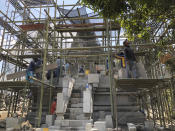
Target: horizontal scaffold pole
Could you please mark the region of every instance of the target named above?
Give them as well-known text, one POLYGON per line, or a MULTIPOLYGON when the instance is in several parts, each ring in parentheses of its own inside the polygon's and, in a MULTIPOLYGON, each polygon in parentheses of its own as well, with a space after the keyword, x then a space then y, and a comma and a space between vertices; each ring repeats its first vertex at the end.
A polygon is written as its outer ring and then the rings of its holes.
MULTIPOLYGON (((99 27, 95 26, 97 27, 92 27, 78 28, 66 28, 64 29, 60 28, 62 29, 57 28, 56 30, 59 32, 79 32, 92 31, 105 31, 106 29, 106 27, 105 26, 99 27)), ((113 26, 109 29, 112 30, 119 30, 120 28, 120 26, 113 26)))
POLYGON ((37 79, 33 77, 31 77, 29 78, 39 83, 49 87, 55 88, 55 86, 51 85, 41 81, 42 80, 37 79))
MULTIPOLYGON (((56 18, 58 19, 52 18, 51 21, 56 21, 54 22, 59 21, 72 20, 81 20, 94 19, 104 19, 101 17, 76 17, 72 18, 63 18, 65 19, 61 18, 56 18)), ((43 23, 47 20, 45 18, 41 18, 37 20, 32 19, 34 20, 31 20, 31 22, 42 22, 43 23)), ((9 23, 14 23, 12 22, 17 23, 30 22, 27 20, 22 20, 20 21, 12 21, 14 22, 10 21, 6 21, 9 23)))
MULTIPOLYGON (((112 46, 108 47, 104 46, 93 46, 89 47, 79 47, 65 48, 59 49, 61 48, 49 49, 47 50, 50 52, 64 51, 67 50, 91 50, 96 49, 111 48, 118 49, 122 49, 125 47, 123 46, 112 46)), ((158 48, 156 47, 163 48, 173 48, 173 46, 171 45, 163 46, 163 47, 158 45, 152 44, 141 44, 137 45, 131 45, 131 47, 141 47, 145 48, 144 47, 148 49, 148 48, 152 49, 150 48, 158 48)), ((41 49, 37 48, 36 49, 32 48, 34 49, 6 49, 6 51, 32 51, 39 50, 43 50, 45 49, 41 49)))

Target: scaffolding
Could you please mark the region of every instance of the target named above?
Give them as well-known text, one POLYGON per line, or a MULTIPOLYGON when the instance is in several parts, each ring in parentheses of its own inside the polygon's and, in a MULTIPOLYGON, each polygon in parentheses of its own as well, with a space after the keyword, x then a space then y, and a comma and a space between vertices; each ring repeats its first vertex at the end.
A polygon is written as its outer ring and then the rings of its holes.
MULTIPOLYGON (((0 54, 0 58, 2 65, 0 79, 0 88, 2 91, 6 90, 11 91, 10 103, 16 103, 8 107, 8 114, 16 112, 17 102, 19 99, 19 92, 23 92, 24 104, 27 98, 27 95, 30 89, 38 87, 40 94, 40 103, 38 103, 39 110, 38 111, 37 124, 39 127, 41 123, 43 96, 45 86, 49 87, 49 95, 50 106, 53 92, 53 75, 49 84, 45 84, 45 71, 49 70, 48 66, 52 64, 56 61, 57 56, 59 56, 65 61, 84 63, 87 61, 86 65, 88 70, 90 65, 87 63, 97 62, 100 64, 106 64, 106 59, 108 56, 109 64, 110 94, 111 96, 111 109, 114 120, 117 126, 116 92, 116 88, 122 88, 122 85, 132 84, 134 89, 138 90, 139 94, 140 102, 142 109, 146 111, 148 120, 153 120, 155 124, 158 123, 162 126, 166 127, 169 125, 173 126, 175 124, 174 119, 175 108, 174 97, 174 77, 173 72, 168 79, 164 79, 164 74, 162 64, 156 56, 156 52, 160 50, 174 50, 174 46, 170 45, 166 46, 166 49, 152 42, 139 44, 140 41, 133 45, 138 58, 145 64, 149 79, 145 80, 115 80, 113 72, 112 61, 113 61, 112 56, 124 48, 119 43, 122 37, 120 33, 121 28, 117 22, 108 19, 104 19, 95 13, 87 14, 85 6, 80 7, 80 2, 73 5, 65 5, 56 0, 43 0, 42 2, 31 0, 7 0, 5 3, 6 7, 6 11, 0 10, 1 41, 0 54), (39 72, 42 72, 42 79, 40 80, 34 79, 36 83, 32 84, 29 83, 24 80, 25 70, 27 67, 30 58, 43 58, 43 65, 39 72), (65 9, 66 7, 70 7, 70 9, 65 9)), ((155 24, 154 28, 151 33, 155 32, 155 36, 159 27, 164 24, 155 24)), ((161 36, 162 38, 168 32, 164 29, 161 36)))

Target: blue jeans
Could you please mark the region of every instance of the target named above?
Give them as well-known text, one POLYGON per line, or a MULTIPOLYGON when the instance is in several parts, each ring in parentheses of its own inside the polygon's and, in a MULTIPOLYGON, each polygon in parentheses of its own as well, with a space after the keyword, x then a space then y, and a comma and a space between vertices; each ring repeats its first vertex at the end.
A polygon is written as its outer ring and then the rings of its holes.
POLYGON ((34 72, 32 71, 26 71, 26 80, 32 83, 35 82, 33 80, 28 77, 33 77, 34 76, 34 72))
POLYGON ((126 66, 127 74, 127 78, 137 78, 136 65, 136 61, 128 60, 127 60, 126 64, 127 62, 126 66))
POLYGON ((56 77, 59 77, 60 75, 60 68, 59 66, 56 70, 56 77))

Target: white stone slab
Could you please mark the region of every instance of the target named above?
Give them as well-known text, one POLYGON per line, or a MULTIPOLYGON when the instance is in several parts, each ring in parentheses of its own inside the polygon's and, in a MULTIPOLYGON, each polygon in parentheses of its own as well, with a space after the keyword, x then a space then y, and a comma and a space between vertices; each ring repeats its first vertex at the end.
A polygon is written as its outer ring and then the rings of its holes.
POLYGON ((68 121, 70 122, 70 127, 82 127, 83 125, 83 120, 72 120, 68 121))
POLYGON ((88 83, 99 83, 99 74, 88 74, 88 83))
POLYGON ((127 78, 127 72, 126 68, 122 68, 118 71, 118 75, 119 79, 126 78, 127 78))
POLYGON ((90 90, 85 90, 87 91, 83 91, 83 112, 86 113, 91 113, 94 111, 92 109, 93 105, 92 100, 92 95, 90 90))
POLYGON ((94 128, 96 128, 100 131, 106 131, 106 122, 104 121, 96 121, 94 124, 94 128))
POLYGON ((135 126, 129 126, 128 129, 128 131, 137 131, 135 126))
POLYGON ((85 129, 85 131, 91 131, 93 125, 91 124, 93 123, 87 123, 85 129))
POLYGON ((69 78, 63 78, 62 81, 62 85, 63 89, 64 87, 68 87, 69 85, 69 78))
POLYGON ((113 128, 113 124, 112 117, 111 115, 106 115, 105 118, 106 124, 106 128, 113 128))
POLYGON ((136 126, 132 123, 127 123, 128 129, 128 131, 136 131, 136 126))
POLYGON ((61 125, 62 120, 60 120, 56 119, 54 123, 54 126, 56 126, 60 127, 61 125))
POLYGON ((70 125, 70 120, 62 120, 61 122, 61 126, 65 127, 69 127, 70 125))
POLYGON ((93 128, 89 131, 99 131, 97 128, 93 128))
POLYGON ((6 128, 6 131, 14 131, 16 129, 12 128, 6 128))
POLYGON ((64 107, 65 109, 64 105, 65 107, 64 103, 65 104, 63 93, 58 93, 57 96, 57 101, 56 112, 57 114, 61 114, 64 113, 64 107))
POLYGON ((46 123, 48 126, 52 126, 53 125, 54 117, 53 115, 46 115, 46 123))

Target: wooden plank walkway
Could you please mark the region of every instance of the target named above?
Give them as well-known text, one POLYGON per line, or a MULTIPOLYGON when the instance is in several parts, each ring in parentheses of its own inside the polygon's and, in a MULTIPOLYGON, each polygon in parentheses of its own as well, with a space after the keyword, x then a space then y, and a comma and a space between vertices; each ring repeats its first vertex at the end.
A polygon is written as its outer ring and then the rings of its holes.
POLYGON ((7 90, 11 90, 11 89, 15 90, 19 90, 25 88, 25 86, 36 87, 38 87, 36 85, 31 83, 27 81, 1 81, 0 84, 0 89, 7 90))
POLYGON ((165 78, 167 79, 132 79, 134 78, 128 79, 116 79, 115 77, 116 87, 116 88, 129 89, 151 89, 157 85, 161 83, 167 82, 171 79, 165 78))
MULTIPOLYGON (((10 74, 7 75, 7 80, 9 80, 22 77, 26 75, 26 70, 25 70, 23 71, 22 71, 10 74)), ((52 63, 54 64, 46 65, 46 67, 45 71, 56 69, 58 66, 56 63, 52 63)), ((36 69, 35 73, 37 73, 42 72, 42 68, 44 67, 39 67, 41 68, 36 69)))

